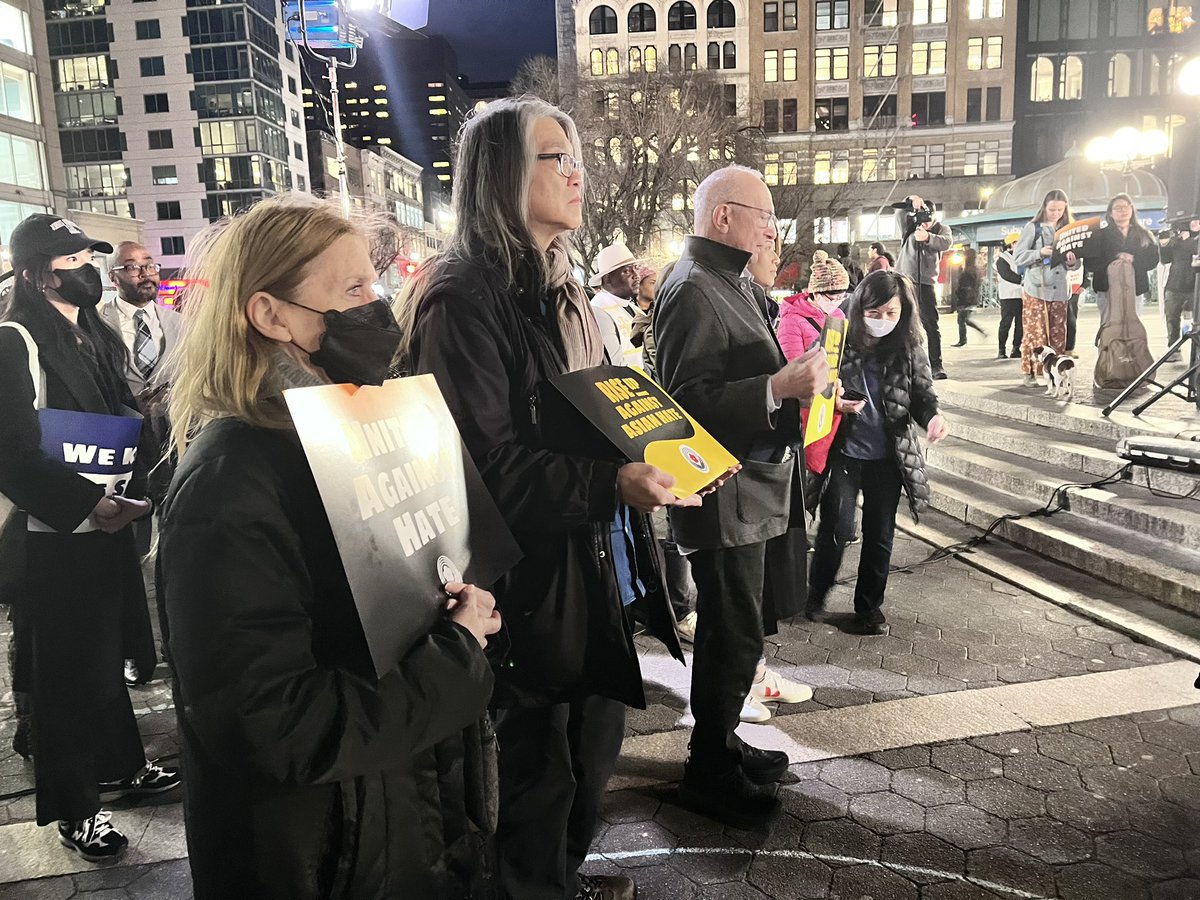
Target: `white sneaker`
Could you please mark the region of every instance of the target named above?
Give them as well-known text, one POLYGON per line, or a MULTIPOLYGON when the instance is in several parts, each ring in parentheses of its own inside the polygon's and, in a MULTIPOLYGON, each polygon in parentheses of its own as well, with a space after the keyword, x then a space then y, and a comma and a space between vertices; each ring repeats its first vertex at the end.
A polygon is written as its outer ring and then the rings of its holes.
POLYGON ((676 622, 676 630, 680 639, 689 643, 694 643, 697 624, 697 613, 694 611, 689 613, 682 619, 676 622))
POLYGON ((811 688, 803 684, 785 678, 767 668, 763 680, 752 684, 750 696, 760 702, 779 702, 792 704, 805 702, 813 697, 813 692, 811 688))
POLYGON ((743 706, 739 717, 741 722, 758 724, 768 721, 772 716, 771 711, 758 700, 752 692, 746 699, 743 706))
POLYGON ((126 685, 132 687, 137 685, 139 678, 139 671, 135 659, 126 659, 124 662, 124 678, 126 685))

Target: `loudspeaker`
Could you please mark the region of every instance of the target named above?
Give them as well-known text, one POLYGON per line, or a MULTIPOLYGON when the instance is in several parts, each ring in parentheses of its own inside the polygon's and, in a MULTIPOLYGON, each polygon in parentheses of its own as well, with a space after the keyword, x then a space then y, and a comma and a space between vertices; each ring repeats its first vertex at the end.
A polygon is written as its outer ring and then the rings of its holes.
POLYGON ((1175 129, 1167 186, 1168 196, 1166 220, 1171 221, 1200 214, 1200 124, 1194 121, 1175 129))

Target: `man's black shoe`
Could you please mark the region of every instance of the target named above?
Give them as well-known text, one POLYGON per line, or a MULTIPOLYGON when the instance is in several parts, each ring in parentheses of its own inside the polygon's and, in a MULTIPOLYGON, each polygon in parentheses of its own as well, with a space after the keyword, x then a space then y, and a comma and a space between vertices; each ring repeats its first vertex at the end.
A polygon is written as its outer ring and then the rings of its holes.
POLYGON ((783 752, 758 748, 743 743, 742 748, 743 757, 741 767, 747 778, 756 785, 767 785, 777 783, 786 772, 788 768, 789 762, 787 754, 783 752))
POLYGON ((767 823, 781 808, 773 788, 753 784, 739 766, 724 774, 710 775, 693 770, 689 763, 678 796, 681 805, 698 813, 736 827, 754 829, 767 823))
POLYGON ((882 635, 887 633, 886 619, 882 612, 875 611, 867 614, 855 613, 844 626, 843 630, 849 633, 867 636, 874 635, 882 635))
POLYGON ((804 617, 813 622, 820 623, 828 621, 827 613, 823 604, 810 604, 805 607, 804 617))
POLYGON ((1021 359, 1021 353, 1020 349, 1014 348, 1010 355, 1010 358, 1015 359, 1021 359))
POLYGON ((932 376, 935 380, 945 380, 949 377, 944 370, 939 367, 933 371, 932 376))

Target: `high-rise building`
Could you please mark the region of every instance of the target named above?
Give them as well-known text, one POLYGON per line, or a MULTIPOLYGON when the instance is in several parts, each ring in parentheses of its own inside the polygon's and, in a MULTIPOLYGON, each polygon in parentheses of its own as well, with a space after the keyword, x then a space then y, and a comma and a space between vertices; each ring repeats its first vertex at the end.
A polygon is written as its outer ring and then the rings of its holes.
POLYGON ((45 11, 54 104, 69 208, 139 218, 145 221, 145 243, 166 268, 182 266, 192 236, 208 223, 271 194, 292 189, 307 190, 308 176, 296 47, 286 41, 279 4, 255 0, 214 5, 203 0, 117 0, 45 0, 45 11))
MULTIPOLYGON (((57 154, 57 140, 52 128, 47 134, 46 121, 53 113, 45 110, 36 85, 48 77, 49 65, 39 3, 37 9, 31 0, 0 0, 0 99, 0 246, 5 246, 13 228, 30 213, 52 211, 55 205, 47 162, 57 154)), ((9 261, 6 254, 0 262, 0 271, 7 271, 9 261)))
MULTIPOLYGON (((1135 0, 1031 0, 1015 10, 1017 37, 1014 174, 1023 175, 1059 162, 1073 145, 1082 150, 1092 138, 1111 135, 1120 127, 1164 131, 1170 139, 1186 119, 1197 120, 1196 104, 1178 94, 1177 80, 1182 63, 1200 54, 1200 27, 1196 27, 1197 4, 1135 0)), ((1156 175, 1166 177, 1166 167, 1159 165, 1156 175)))

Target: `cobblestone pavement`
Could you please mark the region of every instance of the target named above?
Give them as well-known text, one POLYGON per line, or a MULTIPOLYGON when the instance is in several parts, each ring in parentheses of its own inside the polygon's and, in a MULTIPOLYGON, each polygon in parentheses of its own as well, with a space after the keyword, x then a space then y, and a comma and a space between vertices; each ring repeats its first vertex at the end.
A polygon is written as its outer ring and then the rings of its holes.
MULTIPOLYGON (((764 898, 828 898, 877 900, 1058 897, 1100 900, 1200 898, 1200 705, 1170 708, 797 764, 780 790, 784 813, 762 832, 727 828, 678 807, 670 774, 661 783, 610 792, 588 870, 629 872, 639 882, 641 900, 764 898)), ((813 701, 776 710, 776 719, 802 726, 807 712, 1024 683, 1146 667, 1174 661, 1172 655, 1082 618, 952 559, 893 576, 888 598, 889 635, 877 637, 848 636, 829 625, 789 624, 765 648, 773 669, 815 686, 813 701)), ((191 893, 182 849, 170 858, 68 872, 12 883, 0 854, 0 899, 187 898, 191 893)), ((627 737, 635 742, 684 729, 687 671, 680 667, 668 677, 648 680, 650 709, 629 712, 627 737)), ((161 680, 131 691, 151 756, 176 752, 170 692, 161 680)), ((32 770, 9 749, 14 725, 6 670, 0 669, 0 794, 28 789, 32 770)), ((0 850, 5 830, 18 828, 53 861, 62 852, 47 829, 31 830, 32 797, 0 801, 0 850)), ((931 548, 901 533, 893 561, 907 566, 923 560, 931 548)), ((849 611, 850 590, 839 587, 830 607, 849 611)), ((853 552, 843 573, 853 573, 853 552)))

